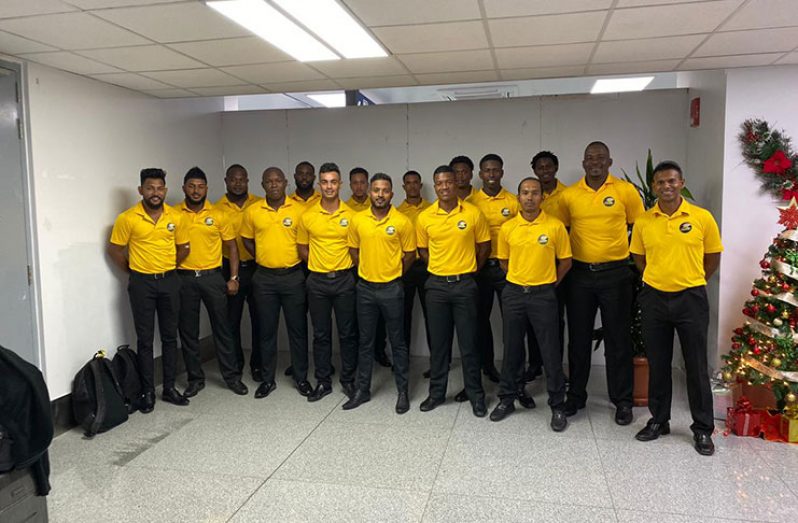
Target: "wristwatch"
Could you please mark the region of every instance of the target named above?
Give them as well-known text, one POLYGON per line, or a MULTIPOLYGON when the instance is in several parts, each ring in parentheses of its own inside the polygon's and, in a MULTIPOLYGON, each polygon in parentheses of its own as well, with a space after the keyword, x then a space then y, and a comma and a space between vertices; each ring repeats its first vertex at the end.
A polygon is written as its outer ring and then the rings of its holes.
POLYGON ((234 281, 238 282, 239 280, 239 276, 237 275, 233 275, 230 277, 230 281, 234 281))

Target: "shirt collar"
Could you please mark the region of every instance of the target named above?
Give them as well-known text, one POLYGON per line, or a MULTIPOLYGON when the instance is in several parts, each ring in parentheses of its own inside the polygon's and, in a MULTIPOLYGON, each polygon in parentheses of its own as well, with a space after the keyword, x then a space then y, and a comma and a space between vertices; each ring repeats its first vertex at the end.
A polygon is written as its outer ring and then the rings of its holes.
POLYGON ((658 201, 651 210, 653 214, 661 216, 670 217, 685 215, 691 215, 691 206, 688 202, 686 198, 682 197, 682 200, 679 206, 674 213, 670 216, 661 210, 658 201))
MULTIPOLYGON (((199 214, 209 211, 213 208, 212 204, 206 199, 204 203, 202 208, 196 213, 199 214)), ((195 212, 189 209, 184 199, 179 206, 180 210, 184 212, 195 212)))
POLYGON ((520 225, 525 226, 529 226, 538 225, 546 221, 547 217, 545 211, 541 208, 540 212, 536 218, 531 222, 525 219, 522 215, 520 211, 515 218, 519 223, 520 225))
POLYGON ((451 214, 456 212, 460 212, 463 210, 463 206, 464 200, 458 199, 457 205, 452 211, 448 213, 440 208, 440 200, 436 200, 435 205, 435 214, 451 214))
POLYGON ((366 213, 366 215, 373 220, 378 224, 386 221, 393 217, 396 211, 395 206, 391 205, 386 216, 379 220, 373 213, 373 209, 371 207, 366 213))
POLYGON ((584 176, 580 179, 579 186, 585 190, 594 192, 598 192, 602 190, 606 186, 614 184, 619 180, 610 173, 607 177, 604 183, 600 186, 598 190, 595 190, 587 184, 586 180, 586 176, 584 176))
POLYGON ((264 198, 262 204, 262 208, 273 212, 277 212, 279 210, 287 207, 291 207, 294 203, 290 197, 286 197, 283 204, 277 209, 270 206, 266 198, 264 198))

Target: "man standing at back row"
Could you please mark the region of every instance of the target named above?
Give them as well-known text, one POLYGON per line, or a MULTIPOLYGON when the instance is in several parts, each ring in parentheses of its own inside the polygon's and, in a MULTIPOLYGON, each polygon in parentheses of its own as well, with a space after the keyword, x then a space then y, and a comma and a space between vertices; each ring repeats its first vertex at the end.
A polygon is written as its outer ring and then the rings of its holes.
POLYGON ((603 142, 592 142, 585 149, 583 161, 585 177, 563 191, 560 200, 560 218, 570 229, 573 262, 566 291, 569 339, 569 389, 564 411, 570 417, 587 404, 587 387, 591 363, 591 343, 596 313, 600 308, 604 337, 607 383, 610 401, 616 406, 615 423, 628 426, 633 420, 632 403, 633 373, 630 325, 633 294, 633 275, 629 262, 628 228, 644 211, 642 201, 634 186, 611 175, 608 171, 613 162, 608 148, 603 142))

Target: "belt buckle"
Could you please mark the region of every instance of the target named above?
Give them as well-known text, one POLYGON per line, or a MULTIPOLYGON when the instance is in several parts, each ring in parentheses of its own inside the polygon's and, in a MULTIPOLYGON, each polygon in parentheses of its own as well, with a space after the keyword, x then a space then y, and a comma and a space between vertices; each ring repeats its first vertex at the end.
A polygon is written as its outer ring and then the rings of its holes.
POLYGON ((459 282, 461 278, 461 275, 455 275, 451 276, 445 276, 445 281, 448 283, 452 283, 459 282))
POLYGON ((589 263, 588 266, 588 270, 592 272, 596 272, 599 271, 599 266, 600 264, 589 263))
POLYGON ((335 279, 337 276, 338 271, 332 271, 325 274, 326 278, 331 279, 335 279))
POLYGON ((166 273, 157 273, 153 274, 153 279, 157 280, 162 279, 164 279, 166 275, 166 273))
POLYGON ((197 278, 201 276, 203 272, 202 270, 194 270, 194 277, 197 278))
POLYGON ((528 286, 524 286, 523 288, 522 286, 523 292, 524 294, 528 294, 532 292, 532 287, 528 286))

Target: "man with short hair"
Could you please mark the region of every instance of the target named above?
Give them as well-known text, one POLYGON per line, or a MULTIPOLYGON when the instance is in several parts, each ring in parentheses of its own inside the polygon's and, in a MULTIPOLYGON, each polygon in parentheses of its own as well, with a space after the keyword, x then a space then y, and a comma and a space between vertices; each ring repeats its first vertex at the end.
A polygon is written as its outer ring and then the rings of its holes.
POLYGON ((454 173, 451 167, 443 165, 436 169, 433 178, 438 201, 420 213, 417 222, 417 242, 420 255, 427 261, 430 275, 426 284, 426 295, 431 341, 431 372, 428 398, 421 403, 420 410, 430 411, 445 402, 448 377, 448 363, 455 327, 460 350, 466 394, 471 403, 473 414, 478 417, 485 417, 487 410, 480 375, 480 357, 475 343, 476 331, 478 289, 473 275, 483 266, 490 252, 490 232, 488 224, 481 212, 473 205, 458 198, 454 173))
POLYGON ((347 244, 348 229, 354 213, 339 197, 341 182, 340 170, 335 163, 324 163, 319 170, 319 185, 321 192, 321 199, 302 214, 297 232, 297 247, 300 258, 307 263, 310 272, 306 283, 308 302, 313 328, 313 349, 317 386, 308 398, 312 403, 331 393, 332 315, 334 310, 339 337, 342 365, 340 380, 344 392, 351 397, 355 391, 354 381, 357 362, 357 333, 355 329, 355 280, 353 272, 353 263, 347 244))
POLYGON ((708 211, 686 201, 680 194, 685 184, 682 169, 675 161, 663 161, 654 168, 652 187, 658 199, 657 204, 635 222, 630 249, 635 262, 643 276, 643 288, 638 297, 642 316, 642 332, 649 364, 649 407, 652 417, 636 436, 639 441, 650 441, 670 432, 669 424, 672 395, 671 373, 674 330, 678 333, 686 370, 688 400, 693 421, 694 447, 700 455, 713 455, 714 447, 711 436, 714 430, 713 409, 707 358, 707 334, 709 319, 709 309, 705 282, 718 268, 723 247, 716 222, 708 211))
POLYGON ((351 197, 345 202, 355 213, 370 209, 368 172, 365 168, 359 167, 354 167, 349 174, 349 181, 351 193, 351 197))
POLYGON ((265 192, 265 200, 251 206, 245 214, 240 233, 246 248, 257 262, 257 269, 253 278, 253 296, 256 302, 257 320, 261 326, 262 336, 255 348, 261 355, 263 381, 255 393, 255 398, 266 398, 276 387, 275 377, 276 373, 277 341, 280 312, 282 308, 288 333, 292 375, 300 395, 308 397, 313 389, 307 380, 308 362, 307 317, 305 278, 297 248, 297 228, 303 212, 302 206, 286 196, 287 181, 283 171, 276 167, 269 167, 262 173, 262 186, 265 192))
POLYGON ((565 410, 566 415, 571 416, 586 406, 588 382, 591 364, 591 347, 596 313, 600 309, 603 328, 608 392, 610 401, 616 406, 615 423, 628 426, 633 420, 632 401, 633 375, 631 334, 630 330, 634 277, 629 261, 628 227, 644 212, 642 201, 635 187, 630 183, 612 176, 609 172, 612 161, 609 149, 603 142, 591 142, 585 149, 582 165, 585 172, 584 178, 564 190, 560 198, 560 216, 565 224, 569 226, 573 260, 566 292, 569 339, 569 387, 565 410))
POLYGON ((142 391, 139 408, 143 414, 154 410, 155 396, 153 345, 156 313, 162 346, 163 380, 162 400, 181 406, 188 405, 189 400, 179 393, 175 387, 177 360, 177 329, 180 295, 180 282, 175 273, 176 266, 191 252, 188 237, 180 224, 180 213, 164 203, 167 192, 165 181, 166 173, 160 168, 146 168, 141 170, 138 191, 142 197, 142 201, 119 215, 115 221, 108 246, 108 254, 116 265, 129 276, 128 291, 137 338, 137 358, 142 391))
POLYGON ((455 180, 457 185, 457 196, 461 199, 470 203, 473 196, 477 193, 477 189, 472 186, 471 182, 473 178, 474 162, 467 156, 462 155, 454 157, 449 163, 449 166, 452 170, 455 176, 455 180))
POLYGON ((390 205, 393 194, 391 177, 383 173, 375 173, 370 182, 370 194, 371 208, 355 215, 349 228, 348 243, 352 257, 358 268, 359 280, 357 284, 357 310, 359 318, 359 342, 357 391, 343 406, 344 411, 353 409, 370 400, 370 390, 378 319, 383 319, 389 336, 393 355, 393 372, 398 393, 395 410, 399 415, 409 411, 408 380, 408 352, 403 331, 404 292, 401 277, 409 268, 416 256, 416 243, 415 230, 410 220, 390 205))
POLYGON ((239 395, 247 395, 248 389, 241 381, 241 372, 238 368, 227 310, 227 296, 238 292, 238 253, 234 232, 222 210, 214 207, 207 199, 207 177, 199 167, 192 167, 184 177, 183 189, 185 198, 178 208, 192 248, 189 255, 176 267, 181 284, 180 297, 179 330, 188 381, 188 386, 182 395, 188 398, 195 396, 206 386, 199 345, 200 325, 200 303, 204 304, 211 324, 213 340, 222 377, 230 390, 239 395), (222 274, 222 245, 228 249, 231 276, 226 280, 222 274))
POLYGON ((315 176, 315 168, 311 162, 303 161, 296 164, 294 175, 294 179, 296 187, 295 192, 287 197, 299 205, 305 210, 314 205, 321 199, 320 193, 314 190, 315 176))

